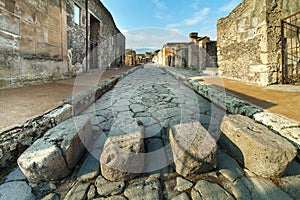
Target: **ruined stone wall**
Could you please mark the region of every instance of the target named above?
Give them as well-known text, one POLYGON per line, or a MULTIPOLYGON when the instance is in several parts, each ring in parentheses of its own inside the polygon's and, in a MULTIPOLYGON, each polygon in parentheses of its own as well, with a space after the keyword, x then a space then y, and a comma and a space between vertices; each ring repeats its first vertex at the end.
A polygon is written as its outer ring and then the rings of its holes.
POLYGON ((250 0, 244 0, 238 7, 234 9, 230 15, 225 18, 220 19, 218 22, 218 54, 219 74, 224 77, 244 81, 244 82, 255 83, 262 85, 268 84, 268 76, 269 74, 267 69, 268 65, 268 61, 266 59, 268 50, 267 41, 266 1, 262 1, 258 0, 254 1, 250 0))
POLYGON ((63 25, 66 21, 65 16, 65 7, 61 0, 45 1, 17 0, 0 0, 0 40, 1 44, 0 49, 0 88, 19 86, 34 83, 38 83, 49 82, 62 77, 67 70, 66 55, 66 39, 65 30, 63 25))
MULTIPOLYGON (((106 69, 112 67, 116 67, 124 64, 125 44, 125 38, 123 34, 119 31, 114 22, 113 18, 108 10, 104 6, 99 0, 89 1, 89 11, 88 22, 90 25, 91 15, 99 21, 100 28, 98 32, 98 36, 97 41, 98 45, 97 49, 98 53, 98 62, 99 60, 98 69, 106 69)), ((86 19, 85 0, 67 0, 68 16, 68 48, 72 53, 72 65, 73 65, 85 68, 86 57, 85 52, 85 43, 86 19), (74 22, 74 3, 81 8, 81 20, 79 25, 74 22)), ((89 32, 92 30, 89 24, 89 32)), ((89 48, 90 50, 90 43, 89 48)))
MULTIPOLYGON (((85 0, 61 0, 43 1, 21 0, 0 0, 0 88, 15 87, 31 84, 39 84, 60 79, 70 73, 80 72, 85 70, 85 41, 86 36, 85 29, 86 25, 85 0), (80 23, 76 24, 74 20, 74 3, 80 8, 80 23)), ((97 55, 99 62, 97 68, 105 69, 111 67, 119 66, 124 63, 125 45, 125 38, 120 32, 116 26, 110 13, 102 4, 99 0, 89 1, 89 10, 100 22, 98 38, 99 42, 97 55)), ((90 13, 88 19, 90 24, 90 13)), ((89 35, 87 39, 91 39, 89 35)))
POLYGON ((279 78, 281 61, 281 49, 280 26, 280 19, 300 9, 300 5, 297 1, 287 0, 277 0, 271 1, 265 0, 261 1, 257 0, 244 0, 238 7, 234 9, 230 15, 218 21, 218 54, 219 74, 224 77, 238 80, 249 83, 252 83, 260 85, 267 85, 278 82, 279 78))

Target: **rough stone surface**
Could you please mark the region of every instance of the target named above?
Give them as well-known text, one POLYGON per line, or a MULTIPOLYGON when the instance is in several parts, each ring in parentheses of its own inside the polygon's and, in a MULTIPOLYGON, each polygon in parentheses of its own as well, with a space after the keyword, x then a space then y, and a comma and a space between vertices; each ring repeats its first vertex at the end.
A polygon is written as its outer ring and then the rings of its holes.
POLYGON ((65 198, 63 199, 66 200, 81 200, 86 199, 88 190, 90 186, 90 183, 85 183, 77 182, 67 194, 65 198))
POLYGON ((127 200, 125 197, 121 196, 111 196, 113 197, 103 198, 97 198, 93 200, 127 200))
POLYGON ((253 200, 254 199, 279 199, 277 200, 284 199, 292 199, 289 195, 285 193, 273 184, 263 179, 257 178, 241 178, 242 183, 245 185, 249 192, 253 200))
POLYGON ((289 119, 285 117, 268 112, 262 112, 258 113, 253 116, 255 120, 267 126, 271 129, 277 132, 281 135, 286 138, 290 141, 300 149, 300 123, 296 121, 289 119))
POLYGON ((126 187, 124 194, 128 199, 133 200, 141 200, 139 199, 147 200, 160 199, 161 188, 159 180, 150 178, 145 180, 131 184, 127 189, 126 187))
POLYGON ((113 131, 110 132, 104 146, 102 155, 100 159, 102 175, 107 179, 111 181, 120 181, 129 180, 135 177, 143 170, 144 162, 144 156, 145 148, 143 139, 144 133, 144 127, 135 125, 137 126, 131 128, 134 131, 126 134, 120 134, 113 131))
POLYGON ((91 185, 89 189, 87 194, 87 198, 88 200, 93 199, 94 199, 94 198, 97 194, 97 190, 95 186, 93 185, 91 185))
POLYGON ((98 160, 90 154, 88 154, 77 175, 77 179, 83 181, 90 180, 96 177, 99 173, 100 168, 100 164, 99 160, 98 160))
POLYGON ((124 190, 125 184, 123 181, 115 182, 111 182, 107 180, 101 176, 97 176, 99 177, 97 178, 95 184, 97 188, 98 194, 101 196, 106 196, 120 194, 124 190))
POLYGON ((233 185, 230 188, 231 193, 232 193, 235 198, 241 200, 245 200, 252 199, 251 196, 251 194, 247 187, 242 183, 244 182, 240 180, 236 180, 238 181, 235 181, 233 185))
POLYGON ((58 180, 67 176, 82 157, 85 151, 85 145, 91 145, 91 132, 92 134, 91 124, 88 117, 84 116, 79 116, 68 120, 60 124, 46 133, 42 138, 38 140, 31 146, 19 157, 18 162, 21 169, 27 178, 37 181, 50 180, 58 180))
POLYGON ((254 2, 250 0, 244 0, 226 17, 219 19, 217 24, 218 40, 218 56, 219 74, 224 77, 261 85, 269 85, 277 82, 280 77, 279 69, 278 65, 281 61, 281 48, 280 29, 276 29, 275 27, 280 26, 280 20, 282 16, 286 17, 296 12, 300 9, 300 6, 293 1, 281 1, 277 2, 271 1, 260 1, 254 2))
POLYGON ((180 177, 178 177, 176 178, 177 184, 175 188, 175 190, 179 191, 180 192, 190 189, 193 185, 194 184, 189 181, 180 177))
POLYGON ((191 195, 193 200, 204 199, 211 200, 215 199, 234 200, 234 198, 226 191, 217 184, 202 180, 198 182, 193 189, 192 188, 191 195))
POLYGON ((26 182, 18 181, 14 181, 16 182, 11 182, 0 185, 0 199, 3 200, 11 200, 15 199, 22 200, 34 200, 37 198, 32 194, 32 190, 31 189, 26 182))
POLYGON ((188 197, 187 193, 181 193, 181 194, 177 196, 172 198, 171 200, 190 200, 189 195, 188 197))
POLYGON ((5 177, 5 182, 18 181, 25 181, 26 179, 25 175, 23 173, 20 169, 19 167, 16 167, 9 175, 5 177))
POLYGON ((300 189, 299 191, 300 185, 300 175, 296 175, 298 176, 291 176, 282 178, 280 183, 279 186, 280 188, 290 196, 295 199, 299 198, 300 194, 300 189))
POLYGON ((217 163, 217 146, 215 140, 199 122, 196 121, 191 123, 186 123, 172 126, 169 130, 169 135, 174 157, 174 162, 176 166, 176 172, 184 176, 190 175, 196 173, 202 173, 207 172, 215 167, 217 163))
POLYGON ((51 193, 47 195, 40 200, 60 200, 59 196, 58 195, 54 193, 51 193))
POLYGON ((258 175, 266 177, 275 177, 281 174, 296 155, 297 152, 295 147, 285 139, 271 132, 268 128, 254 122, 254 121, 247 117, 239 115, 232 115, 224 117, 221 127, 221 129, 225 135, 222 135, 219 142, 225 149, 247 168, 258 175))
POLYGON ((220 173, 226 178, 232 182, 233 182, 237 179, 243 176, 244 174, 238 163, 231 157, 223 151, 222 150, 218 150, 218 168, 220 173))

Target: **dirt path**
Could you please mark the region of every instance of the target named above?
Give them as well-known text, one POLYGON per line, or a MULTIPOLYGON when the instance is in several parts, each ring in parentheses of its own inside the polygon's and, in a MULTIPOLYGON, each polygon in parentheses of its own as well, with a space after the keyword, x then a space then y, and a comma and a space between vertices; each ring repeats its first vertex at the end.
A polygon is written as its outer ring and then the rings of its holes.
MULTIPOLYGON (((299 110, 300 106, 300 86, 286 85, 285 86, 279 85, 270 86, 266 87, 262 87, 254 85, 247 84, 237 81, 227 79, 223 79, 223 86, 225 87, 226 91, 240 98, 269 111, 275 113, 288 117, 288 118, 296 120, 300 122, 300 114, 299 110)), ((206 81, 211 84, 220 83, 220 81, 216 81, 213 79, 207 79, 206 81)))

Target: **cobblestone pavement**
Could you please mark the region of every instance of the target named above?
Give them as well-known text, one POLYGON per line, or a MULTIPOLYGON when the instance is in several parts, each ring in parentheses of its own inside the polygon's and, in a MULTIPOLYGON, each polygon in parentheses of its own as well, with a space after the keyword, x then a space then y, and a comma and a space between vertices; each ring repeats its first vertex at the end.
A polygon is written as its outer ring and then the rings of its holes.
POLYGON ((59 182, 54 181, 41 183, 29 182, 29 187, 24 176, 18 168, 7 177, 4 184, 0 185, 0 199, 12 198, 21 199, 45 199, 108 199, 112 200, 141 199, 147 200, 166 199, 180 200, 191 199, 195 200, 202 199, 291 199, 299 197, 299 190, 292 185, 299 184, 299 162, 293 162, 285 174, 285 179, 267 180, 259 177, 245 169, 222 149, 218 147, 217 167, 207 173, 190 175, 185 177, 180 175, 175 172, 171 150, 169 143, 167 128, 175 124, 193 121, 199 121, 217 141, 220 134, 219 129, 220 122, 225 112, 167 74, 161 69, 146 65, 146 66, 121 80, 113 89, 106 93, 83 113, 91 118, 93 133, 97 138, 94 146, 87 146, 89 151, 82 161, 69 177, 59 182), (142 124, 145 128, 144 136, 145 146, 145 163, 140 175, 131 180, 119 181, 110 181, 104 178, 104 172, 100 170, 100 159, 105 141, 108 137, 121 135, 131 132, 137 125, 142 124), (17 187, 12 194, 9 188, 17 187))

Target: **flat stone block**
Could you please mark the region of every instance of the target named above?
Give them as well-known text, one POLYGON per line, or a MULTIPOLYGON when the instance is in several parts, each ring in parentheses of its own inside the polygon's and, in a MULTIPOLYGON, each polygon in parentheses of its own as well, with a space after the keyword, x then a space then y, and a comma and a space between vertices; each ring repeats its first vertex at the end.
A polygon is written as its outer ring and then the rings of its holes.
POLYGON ((183 176, 187 176, 196 173, 204 173, 209 171, 216 167, 217 163, 217 146, 216 142, 213 138, 201 124, 200 122, 196 121, 195 122, 173 125, 169 130, 169 135, 173 153, 174 161, 176 168, 176 172, 183 176))
POLYGON ((224 117, 221 125, 221 129, 224 134, 220 137, 219 144, 238 161, 251 171, 258 175, 265 177, 275 177, 280 176, 287 166, 293 159, 296 155, 297 152, 295 147, 285 139, 277 135, 264 126, 247 117, 240 115, 230 115, 224 117))
POLYGON ((65 121, 47 132, 43 137, 39 139, 24 152, 18 159, 18 165, 26 177, 31 180, 38 181, 36 182, 42 181, 59 180, 67 176, 72 170, 85 153, 85 145, 91 145, 92 141, 92 127, 89 118, 86 116, 78 116, 65 121))

